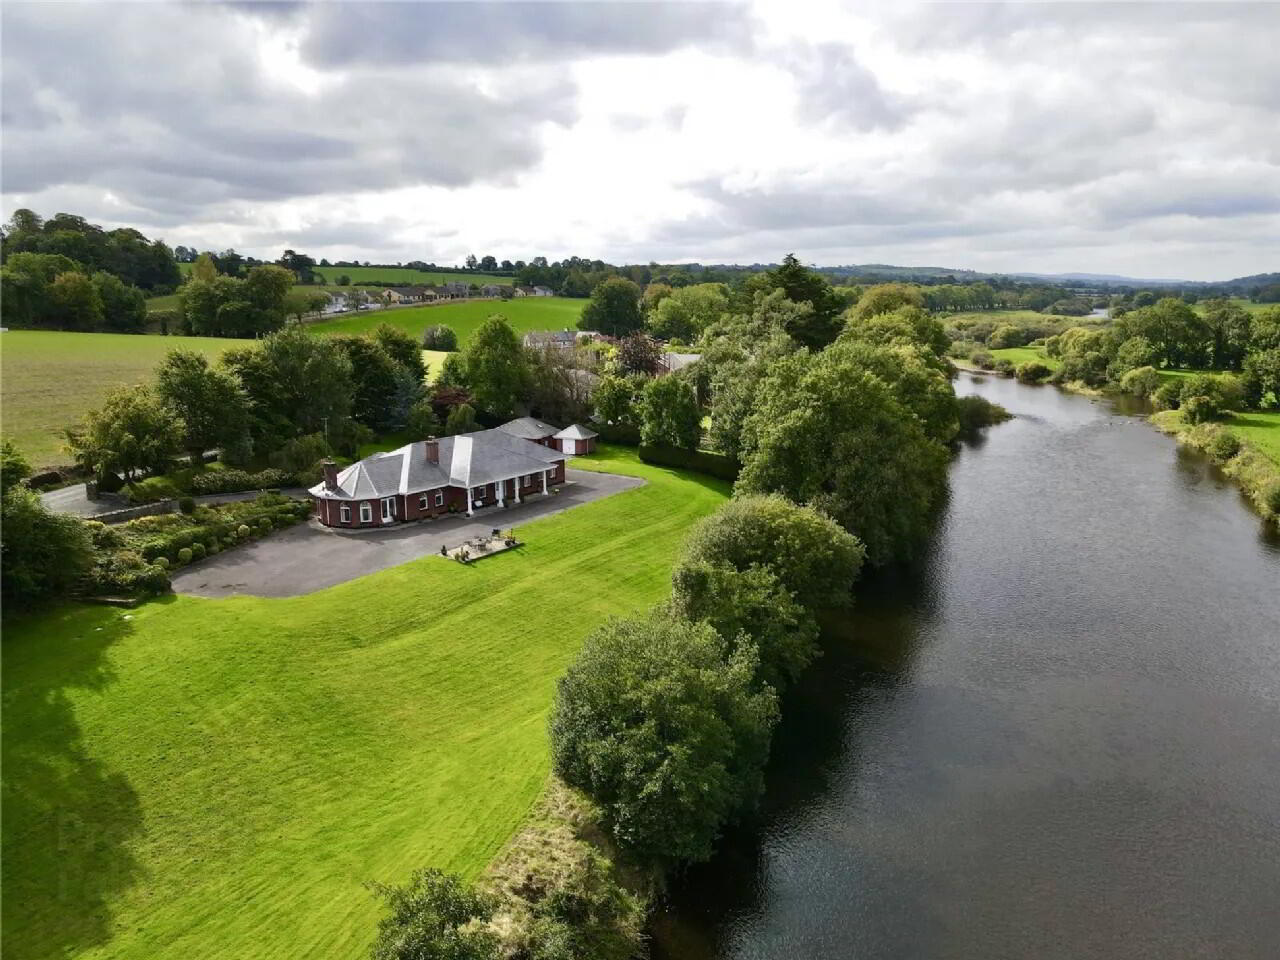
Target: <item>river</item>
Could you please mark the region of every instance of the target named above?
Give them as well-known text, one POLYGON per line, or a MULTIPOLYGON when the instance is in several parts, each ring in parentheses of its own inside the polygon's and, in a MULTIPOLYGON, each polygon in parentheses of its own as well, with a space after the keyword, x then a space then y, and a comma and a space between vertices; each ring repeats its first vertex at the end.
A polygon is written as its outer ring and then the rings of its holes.
POLYGON ((1266 530, 1233 485, 1202 458, 1104 400, 963 373, 956 391, 986 395, 1017 415, 959 453, 951 469, 949 502, 925 557, 914 570, 864 579, 856 609, 827 633, 824 655, 785 700, 762 811, 756 821, 727 834, 717 858, 678 877, 653 923, 653 955, 660 960, 787 960, 1179 958, 1274 958, 1280 955, 1280 537, 1266 530))

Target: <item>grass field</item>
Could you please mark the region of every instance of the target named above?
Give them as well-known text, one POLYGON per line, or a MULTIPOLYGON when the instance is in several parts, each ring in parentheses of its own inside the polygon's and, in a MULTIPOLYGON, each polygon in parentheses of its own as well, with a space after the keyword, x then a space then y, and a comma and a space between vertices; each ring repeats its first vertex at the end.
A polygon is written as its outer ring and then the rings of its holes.
POLYGON ((1280 412, 1252 412, 1231 416, 1225 423, 1232 431, 1253 444, 1274 463, 1280 466, 1280 412))
POLYGON ((485 319, 494 314, 504 314, 518 334, 538 330, 554 330, 574 327, 587 301, 583 299, 528 297, 502 302, 490 300, 465 301, 440 305, 382 310, 371 310, 308 325, 308 329, 321 333, 364 333, 384 322, 400 328, 419 340, 426 327, 443 323, 454 329, 462 347, 485 319))
POLYGON ((149 313, 164 310, 177 310, 179 306, 179 295, 175 293, 167 295, 146 298, 146 308, 149 313))
POLYGON ((253 342, 229 339, 12 330, 0 334, 0 410, 4 435, 18 445, 35 466, 64 463, 70 459, 60 449, 60 431, 99 404, 111 387, 145 381, 166 351, 176 348, 193 349, 214 357, 229 348, 253 342))
POLYGON ((1061 360, 1048 357, 1040 347, 1017 347, 992 350, 988 352, 997 359, 1006 359, 1017 365, 1032 360, 1036 360, 1043 363, 1052 370, 1057 370, 1061 365, 1061 360))
POLYGON ((127 612, 83 605, 7 626, 3 654, 5 780, 3 926, 6 956, 40 958, 360 957, 366 953, 379 909, 362 885, 366 880, 401 881, 415 868, 430 865, 475 876, 527 815, 550 769, 545 724, 555 684, 587 632, 607 617, 649 605, 664 596, 675 554, 691 523, 715 509, 727 495, 720 482, 640 464, 631 452, 605 451, 574 465, 644 476, 648 485, 521 527, 526 547, 465 567, 431 556, 305 597, 285 600, 166 598, 127 612))
MULTIPOLYGON (((353 284, 359 285, 368 281, 393 282, 406 285, 463 281, 477 284, 496 283, 512 284, 516 281, 511 277, 475 272, 459 273, 418 270, 400 267, 316 267, 314 271, 317 276, 323 276, 329 285, 334 285, 340 275, 350 276, 353 284)), ((183 275, 188 275, 195 265, 191 263, 179 263, 179 268, 183 275)))

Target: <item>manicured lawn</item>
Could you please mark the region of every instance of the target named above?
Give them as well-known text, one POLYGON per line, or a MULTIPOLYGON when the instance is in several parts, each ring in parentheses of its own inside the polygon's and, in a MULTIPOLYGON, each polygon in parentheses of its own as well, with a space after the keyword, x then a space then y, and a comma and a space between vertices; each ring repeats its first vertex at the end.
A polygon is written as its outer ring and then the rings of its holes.
POLYGON ((990 350, 990 354, 997 359, 1007 359, 1016 365, 1032 360, 1042 362, 1052 370, 1057 370, 1061 365, 1061 361, 1056 358, 1048 357, 1040 347, 1019 347, 990 350))
POLYGON ((60 431, 98 405, 111 387, 146 381, 159 360, 172 348, 194 349, 214 358, 227 349, 253 341, 212 338, 13 330, 0 334, 0 404, 3 408, 3 432, 37 465, 68 463, 70 458, 61 451, 60 431))
POLYGON ((461 347, 486 318, 494 314, 505 315, 517 333, 574 328, 586 303, 586 299, 527 297, 508 301, 480 300, 399 309, 371 310, 309 325, 308 329, 322 333, 363 333, 385 322, 404 330, 419 340, 427 326, 443 324, 455 329, 461 347))
POLYGON ((3 932, 7 955, 44 958, 363 957, 380 910, 361 885, 365 880, 399 881, 426 864, 475 876, 519 825, 536 798, 549 768, 545 723, 555 684, 587 632, 608 616, 647 606, 665 595, 673 559, 691 523, 718 507, 727 491, 719 482, 640 464, 632 452, 606 451, 574 465, 645 476, 648 485, 522 527, 526 547, 464 568, 432 556, 306 597, 281 600, 170 598, 127 612, 86 606, 7 625, 3 654, 5 816, 3 820, 3 932))
POLYGON ((425 362, 427 366, 427 383, 434 383, 438 378, 441 372, 443 363, 445 359, 448 355, 447 351, 424 350, 421 351, 425 362))

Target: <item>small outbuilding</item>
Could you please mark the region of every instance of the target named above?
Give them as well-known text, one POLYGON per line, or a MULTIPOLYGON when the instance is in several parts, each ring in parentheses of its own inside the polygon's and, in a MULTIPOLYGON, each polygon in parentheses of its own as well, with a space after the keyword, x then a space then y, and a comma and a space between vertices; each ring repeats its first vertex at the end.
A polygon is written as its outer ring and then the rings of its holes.
POLYGON ((554 434, 554 439, 561 451, 567 455, 580 455, 592 453, 596 448, 597 433, 579 424, 574 424, 554 434))

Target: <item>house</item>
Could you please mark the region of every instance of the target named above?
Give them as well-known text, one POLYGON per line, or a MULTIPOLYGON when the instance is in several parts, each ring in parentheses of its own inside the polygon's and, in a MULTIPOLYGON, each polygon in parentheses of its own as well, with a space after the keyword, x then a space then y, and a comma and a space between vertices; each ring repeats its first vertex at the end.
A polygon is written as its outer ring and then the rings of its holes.
POLYGON ((664 352, 662 355, 663 372, 676 372, 696 362, 701 359, 701 354, 687 353, 664 352))
MULTIPOLYGON (((339 472, 334 462, 326 460, 324 481, 309 489, 318 521, 326 526, 351 528, 384 526, 460 512, 472 517, 475 509, 521 502, 527 496, 547 494, 552 487, 565 482, 565 455, 548 445, 520 437, 511 431, 515 421, 500 428, 411 443, 392 451, 368 457, 339 472)), ((555 432, 554 428, 533 420, 539 427, 530 429, 555 432)))
POLYGON ((517 438, 533 442, 541 445, 558 449, 551 441, 558 431, 556 427, 531 417, 521 417, 503 424, 496 429, 517 438))
POLYGON ((595 451, 598 434, 590 429, 578 424, 574 424, 555 434, 553 439, 558 442, 560 450, 567 455, 587 454, 595 451))
POLYGON ((529 348, 553 347, 566 349, 575 347, 579 335, 577 331, 571 330, 563 330, 559 331, 535 331, 524 334, 523 345, 529 348))
POLYGON ((486 284, 481 287, 481 295, 488 297, 497 297, 501 295, 502 291, 502 285, 496 284, 486 284))
POLYGON ((514 287, 513 295, 516 297, 534 296, 536 288, 528 285, 518 285, 514 287))
POLYGON ((386 302, 397 304, 415 302, 422 300, 422 289, 417 287, 395 287, 383 289, 380 293, 381 298, 386 302))
POLYGON ((442 284, 439 289, 442 296, 450 298, 465 298, 469 296, 470 292, 470 287, 468 283, 455 281, 442 284))
POLYGON ((554 292, 550 288, 543 286, 533 286, 531 295, 542 297, 550 297, 554 295, 554 292))

